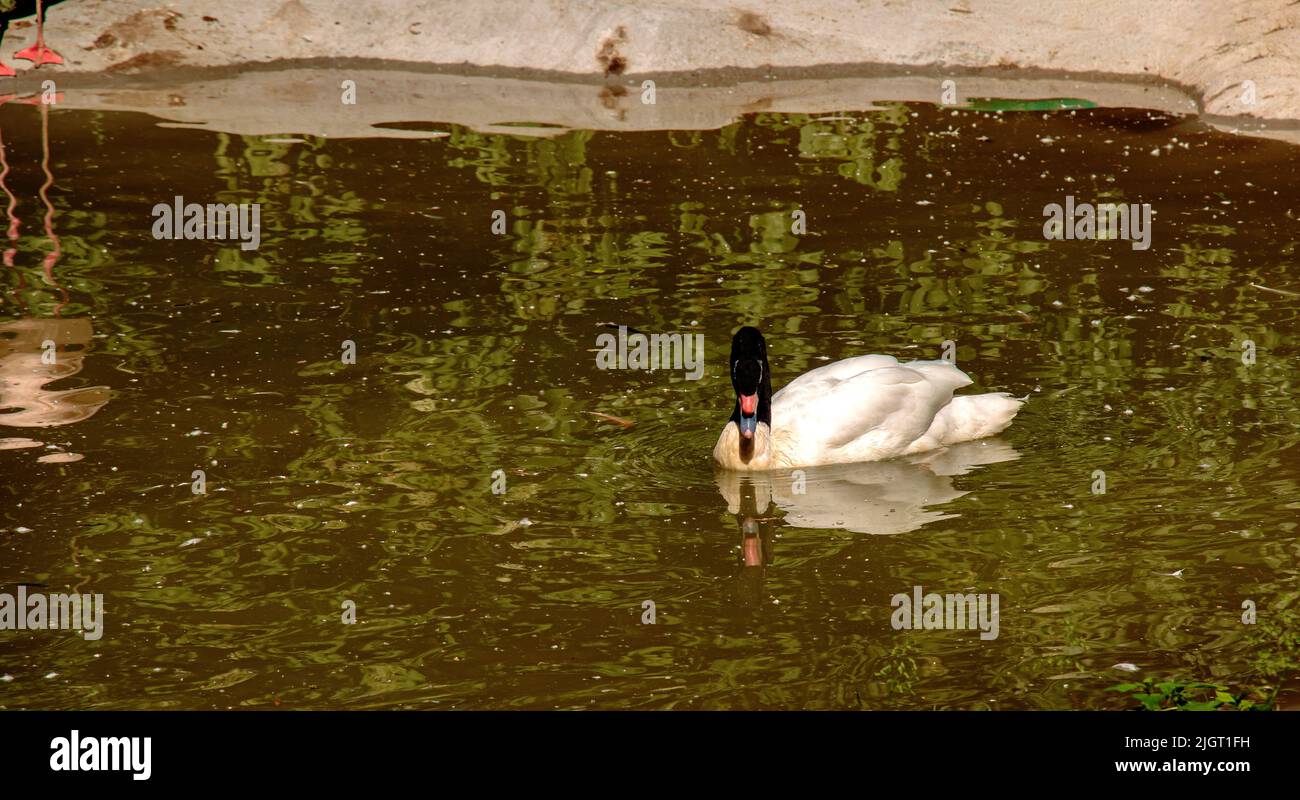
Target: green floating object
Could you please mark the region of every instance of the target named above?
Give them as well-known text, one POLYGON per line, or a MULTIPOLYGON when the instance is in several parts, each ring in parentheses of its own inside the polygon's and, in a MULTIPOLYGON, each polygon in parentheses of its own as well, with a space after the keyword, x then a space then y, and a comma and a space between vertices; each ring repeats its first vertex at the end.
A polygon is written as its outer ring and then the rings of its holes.
POLYGON ((965 108, 980 111, 1053 111, 1086 108, 1096 108, 1097 104, 1091 101, 1075 98, 1053 98, 1030 100, 1009 99, 1001 98, 971 98, 965 108))

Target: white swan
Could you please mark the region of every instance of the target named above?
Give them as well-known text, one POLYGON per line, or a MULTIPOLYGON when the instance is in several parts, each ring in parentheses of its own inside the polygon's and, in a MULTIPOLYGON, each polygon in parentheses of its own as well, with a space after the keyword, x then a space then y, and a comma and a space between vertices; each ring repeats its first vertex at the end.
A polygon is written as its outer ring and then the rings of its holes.
POLYGON ((713 450, 714 460, 726 470, 755 471, 817 465, 874 461, 923 452, 996 434, 1008 427, 1024 401, 1004 392, 954 397, 954 390, 973 383, 967 375, 947 361, 918 361, 901 364, 892 356, 868 355, 842 360, 804 373, 773 396, 765 340, 756 328, 745 326, 733 336, 730 364, 737 403, 713 450))

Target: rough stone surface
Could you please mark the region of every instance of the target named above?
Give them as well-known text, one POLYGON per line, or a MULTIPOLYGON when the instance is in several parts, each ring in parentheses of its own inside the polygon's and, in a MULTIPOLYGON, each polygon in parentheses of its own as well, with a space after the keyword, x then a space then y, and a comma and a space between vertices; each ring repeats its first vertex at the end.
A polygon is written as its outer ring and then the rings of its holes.
MULTIPOLYGON (((1111 106, 1141 90, 1162 101, 1149 107, 1198 111, 1210 117, 1282 121, 1284 128, 1300 129, 1300 3, 1293 0, 1035 0, 878 0, 738 0, 724 3, 707 0, 273 0, 235 4, 210 0, 75 0, 48 11, 46 36, 68 63, 35 72, 11 55, 34 40, 35 26, 15 24, 0 48, 0 58, 26 72, 9 85, 28 89, 47 77, 59 78, 59 86, 96 88, 96 99, 81 98, 83 106, 110 107, 105 91, 143 77, 159 92, 172 85, 168 103, 195 106, 188 94, 216 91, 211 78, 188 68, 239 68, 288 60, 281 68, 329 65, 374 70, 416 86, 435 66, 532 82, 546 93, 578 92, 581 114, 554 122, 569 126, 610 106, 610 96, 593 100, 572 84, 634 86, 644 76, 678 88, 761 81, 767 70, 799 82, 799 70, 821 70, 814 78, 832 78, 869 64, 929 77, 911 84, 909 100, 938 100, 938 79, 951 73, 964 96, 989 76, 970 71, 993 69, 1003 79, 1019 68, 1026 77, 1114 90, 1096 99, 1111 106), (1189 102, 1168 100, 1177 88, 1189 102)), ((694 99, 723 107, 724 118, 744 111, 721 101, 716 91, 694 99)), ((765 93, 785 100, 817 91, 806 87, 765 93)), ((614 105, 639 118, 615 88, 614 105)), ((764 90, 746 91, 749 101, 763 101, 764 90)), ((476 85, 477 99, 492 91, 476 85)))

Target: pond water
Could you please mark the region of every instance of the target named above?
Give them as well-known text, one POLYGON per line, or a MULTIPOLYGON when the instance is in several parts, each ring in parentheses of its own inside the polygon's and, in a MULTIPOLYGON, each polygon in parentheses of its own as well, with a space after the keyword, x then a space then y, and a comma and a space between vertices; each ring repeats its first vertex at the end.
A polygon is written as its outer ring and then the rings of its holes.
POLYGON ((1133 700, 1106 687, 1140 678, 1203 680, 1286 698, 1300 668, 1296 599, 1300 551, 1297 350, 1300 152, 1291 144, 1219 134, 1193 119, 1139 110, 956 108, 898 104, 828 116, 760 113, 716 131, 558 132, 550 139, 481 134, 449 123, 424 140, 326 140, 305 136, 248 137, 159 126, 149 117, 10 104, 0 108, 6 233, 0 295, 0 591, 102 593, 104 636, 92 641, 75 631, 0 631, 0 708, 1131 708, 1133 700), (920 459, 807 470, 802 495, 789 472, 747 479, 714 473, 710 450, 734 403, 727 364, 731 333, 745 323, 765 330, 776 387, 826 361, 870 352, 938 359, 946 342, 979 391, 1011 391, 1030 400, 1004 435, 920 459), (598 369, 596 340, 612 326, 704 336, 705 372, 598 369), (154 239, 152 208, 179 195, 191 203, 260 203, 261 243, 154 239), (1151 204, 1151 248, 1120 240, 1045 240, 1044 206, 1082 201, 1151 204), (924 592, 998 594, 998 638, 970 630, 895 630, 892 596, 924 592))

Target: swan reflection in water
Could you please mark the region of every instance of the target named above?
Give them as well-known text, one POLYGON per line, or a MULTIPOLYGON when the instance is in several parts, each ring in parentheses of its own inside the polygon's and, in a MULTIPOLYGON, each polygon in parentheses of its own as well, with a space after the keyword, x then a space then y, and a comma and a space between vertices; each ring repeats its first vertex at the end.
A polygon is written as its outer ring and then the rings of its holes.
POLYGON ((970 493, 953 487, 952 477, 966 473, 979 466, 1015 460, 1020 454, 1004 441, 993 438, 964 443, 902 459, 856 464, 835 465, 758 473, 742 473, 719 470, 715 480, 731 514, 736 514, 741 530, 744 569, 758 571, 772 562, 774 533, 778 526, 843 530, 868 534, 900 534, 918 529, 924 525, 958 516, 935 508, 970 493))

